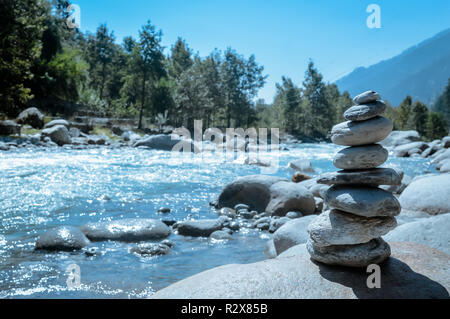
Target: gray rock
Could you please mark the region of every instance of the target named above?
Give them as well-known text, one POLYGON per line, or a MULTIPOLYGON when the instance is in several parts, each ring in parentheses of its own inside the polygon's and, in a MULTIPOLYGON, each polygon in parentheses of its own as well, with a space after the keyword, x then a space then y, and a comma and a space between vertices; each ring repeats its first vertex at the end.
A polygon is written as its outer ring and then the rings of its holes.
POLYGON ((215 231, 209 236, 211 239, 220 240, 228 240, 232 239, 232 236, 227 232, 222 230, 219 230, 215 231))
POLYGON ((179 234, 184 236, 201 237, 209 237, 214 231, 221 230, 224 226, 224 220, 220 218, 217 219, 199 220, 182 221, 179 225, 177 229, 179 234))
POLYGON ((418 132, 413 130, 409 130, 411 131, 393 131, 387 138, 380 142, 381 145, 385 147, 392 148, 397 147, 395 146, 407 144, 413 142, 420 141, 420 137, 418 132))
POLYGON ((174 135, 158 134, 160 135, 154 135, 147 138, 140 139, 136 141, 133 145, 135 147, 139 147, 144 146, 151 149, 161 150, 168 151, 184 151, 184 150, 192 152, 195 151, 195 147, 191 140, 184 140, 174 135))
POLYGON ((61 251, 68 251, 79 250, 86 246, 90 243, 88 239, 79 229, 71 226, 60 226, 46 232, 38 238, 35 247, 36 250, 61 251))
POLYGON ((156 299, 273 299, 370 299, 449 298, 450 282, 449 256, 432 248, 412 243, 392 243, 392 256, 384 263, 380 265, 382 273, 382 283, 380 289, 370 289, 367 285, 368 274, 366 269, 330 266, 313 262, 304 245, 297 245, 276 258, 250 264, 230 265, 221 266, 195 275, 173 284, 159 291, 150 297, 156 299))
POLYGON ((412 180, 411 176, 405 175, 403 177, 400 185, 384 185, 379 187, 391 193, 397 194, 401 194, 411 182, 412 180))
POLYGON ((390 216, 390 217, 398 215, 400 213, 401 207, 399 202, 395 196, 384 190, 375 187, 355 186, 331 186, 326 193, 324 200, 327 205, 333 208, 365 217, 390 216))
POLYGON ((134 132, 130 131, 126 131, 121 134, 121 137, 124 141, 129 142, 134 142, 140 139, 142 137, 134 132))
POLYGON ((65 126, 61 125, 57 125, 50 128, 42 130, 41 134, 41 138, 49 137, 51 140, 53 142, 60 146, 71 143, 71 140, 68 129, 65 126))
POLYGON ((42 129, 44 125, 44 117, 42 113, 35 107, 31 107, 21 112, 17 118, 17 123, 22 124, 27 124, 37 129, 42 129))
POLYGON ((314 197, 318 197, 323 199, 327 190, 328 190, 330 186, 329 185, 321 184, 317 184, 313 186, 310 189, 314 197))
POLYGON ((69 122, 63 119, 56 119, 58 120, 53 120, 44 125, 44 127, 45 129, 53 127, 57 125, 62 125, 67 127, 65 128, 69 128, 69 122))
POLYGON ((318 197, 314 197, 315 201, 315 203, 316 207, 315 212, 319 214, 323 211, 324 206, 324 202, 322 198, 318 197))
POLYGON ((245 219, 253 219, 257 214, 257 212, 255 211, 249 211, 246 209, 242 209, 238 211, 238 216, 245 219))
MULTIPOLYGON (((303 217, 303 214, 299 212, 295 211, 291 211, 286 214, 286 217, 292 219, 303 217)), ((316 198, 315 199, 316 201, 316 198)))
POLYGON ((351 184, 370 185, 401 185, 401 178, 399 174, 394 169, 390 168, 374 168, 376 169, 360 170, 344 170, 336 172, 332 172, 323 174, 318 177, 317 182, 318 183, 330 185, 347 185, 351 184))
POLYGON ((234 210, 236 211, 243 210, 250 210, 250 207, 248 205, 242 204, 238 204, 234 206, 234 210))
POLYGON ((314 169, 312 167, 311 162, 307 159, 297 159, 299 160, 295 160, 288 163, 288 168, 289 168, 295 171, 309 173, 314 173, 314 169))
POLYGON ((169 236, 171 232, 170 228, 161 221, 153 219, 135 218, 129 218, 120 220, 88 223, 81 227, 81 230, 90 240, 95 241, 114 240, 128 242, 134 242, 148 240, 156 240, 165 238, 169 236))
POLYGON ((160 213, 167 214, 171 212, 171 209, 167 207, 161 207, 158 209, 158 213, 160 213))
POLYGON ((229 226, 228 224, 228 228, 229 228, 233 231, 239 231, 240 227, 240 224, 238 222, 234 221, 232 222, 230 222, 229 226))
POLYGON ((293 210, 302 212, 305 215, 313 214, 315 210, 315 203, 313 194, 304 187, 297 183, 287 182, 279 182, 274 184, 270 188, 270 201, 265 210, 269 215, 284 216, 288 212, 293 210))
POLYGON ((450 148, 450 136, 447 136, 443 138, 442 141, 442 147, 446 148, 450 148))
POLYGON ((226 216, 232 218, 236 218, 237 215, 236 210, 226 207, 222 207, 219 212, 219 216, 226 216))
POLYGON ((375 168, 385 163, 388 157, 388 151, 380 145, 375 144, 373 145, 369 145, 349 147, 344 149, 340 151, 334 156, 333 163, 335 167, 342 169, 364 169, 375 168))
POLYGON ((0 142, 0 151, 8 151, 9 149, 9 147, 6 143, 0 142))
POLYGON ((397 228, 385 236, 384 239, 389 242, 393 241, 398 242, 412 242, 424 245, 437 249, 446 253, 446 254, 450 254, 450 214, 444 214, 440 215, 434 216, 428 218, 424 218, 398 226, 397 228))
POLYGON ((358 105, 359 105, 367 103, 372 103, 380 99, 380 95, 375 91, 371 90, 367 91, 366 91, 358 95, 353 98, 353 102, 358 105))
POLYGON ((306 243, 309 238, 307 230, 308 225, 317 217, 314 215, 304 217, 300 218, 291 220, 287 222, 276 231, 273 235, 273 239, 275 248, 277 255, 294 246, 300 244, 306 243))
POLYGON ((160 242, 162 243, 159 243, 167 246, 171 248, 173 248, 175 245, 175 243, 170 240, 166 239, 160 242))
POLYGON ((431 163, 433 164, 437 164, 447 159, 450 159, 450 149, 443 149, 442 152, 440 151, 436 153, 431 163))
POLYGON ((319 262, 331 265, 335 265, 351 267, 366 267, 371 264, 378 264, 384 261, 390 256, 391 252, 389 245, 381 238, 377 238, 365 243, 353 245, 343 245, 327 246, 323 247, 317 246, 309 239, 306 245, 307 249, 311 256, 311 258, 319 262))
POLYGON ((447 159, 443 160, 443 161, 439 163, 439 169, 441 173, 445 173, 450 172, 450 159, 447 159))
POLYGON ((336 210, 333 210, 324 212, 315 218, 308 226, 308 231, 311 241, 314 246, 350 245, 366 243, 373 239, 380 237, 386 234, 397 226, 396 221, 394 217, 376 217, 368 218, 355 215, 336 210))
POLYGON ((4 120, 6 121, 0 121, 0 135, 5 135, 5 136, 18 134, 19 136, 21 132, 21 125, 20 125, 13 121, 9 120, 4 120))
POLYGON ((260 212, 264 211, 270 200, 270 187, 275 183, 282 181, 288 181, 285 179, 273 176, 259 175, 252 175, 250 176, 245 176, 238 179, 224 188, 218 198, 218 208, 227 207, 234 207, 235 205, 244 203, 250 207, 250 209, 255 210, 260 212))
POLYGON ((406 188, 400 196, 399 200, 404 210, 424 212, 433 215, 448 213, 450 212, 450 173, 442 173, 442 174, 430 176, 425 176, 421 178, 413 180, 406 188))
POLYGON ((378 116, 368 120, 355 122, 353 121, 344 122, 336 125, 332 128, 331 137, 332 142, 339 145, 348 146, 356 146, 376 143, 386 138, 391 132, 393 128, 393 125, 391 121, 384 117, 378 116))
POLYGON ((419 151, 415 151, 417 152, 421 152, 426 149, 428 145, 424 142, 417 141, 419 142, 414 142, 401 145, 398 146, 393 149, 394 155, 394 156, 401 157, 405 157, 409 156, 415 152, 410 151, 417 149, 419 151))
POLYGON ((269 240, 266 244, 264 248, 264 253, 266 257, 270 259, 278 257, 277 256, 275 248, 273 240, 269 240))
POLYGON ((71 138, 79 138, 81 134, 80 130, 74 127, 71 127, 69 130, 69 134, 71 138))
POLYGON ((170 253, 171 249, 169 246, 161 243, 144 243, 131 248, 129 252, 134 253, 144 256, 156 256, 165 255, 169 253, 170 253))
POLYGON ((344 118, 351 121, 361 121, 370 119, 383 113, 386 108, 386 104, 382 101, 376 101, 371 103, 356 105, 346 110, 344 114, 344 118))
POLYGON ((439 140, 435 140, 427 144, 428 146, 421 154, 421 156, 425 158, 430 156, 434 154, 439 150, 442 149, 442 146, 440 145, 441 141, 439 140))
MULTIPOLYGON (((269 232, 273 233, 283 226, 285 224, 290 221, 291 221, 291 218, 287 217, 280 217, 282 218, 274 219, 270 220, 270 223, 269 232)), ((294 213, 292 212, 291 212, 289 213, 294 213)))

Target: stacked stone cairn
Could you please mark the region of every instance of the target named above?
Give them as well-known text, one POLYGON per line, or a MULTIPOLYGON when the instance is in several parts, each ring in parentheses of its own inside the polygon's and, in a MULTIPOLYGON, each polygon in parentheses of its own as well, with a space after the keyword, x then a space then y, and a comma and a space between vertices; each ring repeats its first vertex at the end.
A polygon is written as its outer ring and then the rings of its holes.
POLYGON ((353 100, 356 105, 348 109, 343 115, 347 121, 334 126, 331 133, 332 142, 337 145, 348 146, 337 153, 334 158, 333 163, 340 171, 323 174, 318 178, 317 183, 331 185, 325 194, 324 201, 329 209, 320 215, 308 226, 309 238, 307 244, 308 251, 314 260, 325 264, 355 267, 365 267, 371 264, 377 264, 382 262, 391 255, 390 246, 380 237, 386 234, 398 225, 394 216, 399 215, 401 208, 400 203, 394 195, 378 187, 380 185, 400 185, 402 176, 395 170, 390 168, 377 168, 388 159, 388 151, 377 143, 386 138, 391 132, 393 128, 392 121, 379 115, 387 109, 385 103, 380 100, 379 94, 373 91, 368 91, 356 96, 353 100))

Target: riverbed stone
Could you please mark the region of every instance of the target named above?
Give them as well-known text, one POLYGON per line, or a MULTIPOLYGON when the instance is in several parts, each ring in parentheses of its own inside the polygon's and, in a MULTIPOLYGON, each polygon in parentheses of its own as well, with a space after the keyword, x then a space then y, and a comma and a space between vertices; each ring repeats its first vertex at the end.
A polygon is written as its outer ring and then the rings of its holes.
POLYGON ((53 127, 57 125, 62 125, 67 127, 68 129, 69 127, 69 122, 63 119, 55 119, 57 120, 53 120, 44 125, 44 129, 53 127))
POLYGON ((316 217, 315 215, 311 215, 288 221, 282 226, 273 234, 273 238, 275 249, 277 255, 294 246, 300 244, 306 243, 309 237, 307 230, 308 226, 316 217))
POLYGON ((237 180, 225 186, 220 195, 219 196, 217 204, 218 208, 227 207, 234 207, 238 204, 245 204, 249 206, 249 209, 260 212, 264 211, 271 199, 270 192, 270 187, 274 184, 281 181, 287 181, 287 179, 273 176, 261 175, 251 175, 238 178, 237 180))
POLYGON ((131 253, 135 253, 146 257, 165 255, 169 254, 171 251, 171 247, 165 244, 161 243, 143 243, 131 248, 130 251, 131 253))
POLYGON ((224 226, 224 219, 219 218, 217 219, 193 220, 184 221, 179 224, 177 229, 179 234, 183 236, 202 237, 209 237, 214 231, 221 230, 224 226))
POLYGON ((394 131, 387 137, 382 141, 379 143, 383 146, 389 148, 393 148, 399 145, 402 145, 407 144, 413 142, 420 141, 420 136, 418 132, 414 130, 411 130, 407 131, 394 131))
POLYGON ((379 188, 363 186, 346 186, 340 185, 330 187, 327 191, 324 199, 328 206, 332 208, 337 209, 365 217, 388 216, 395 216, 399 214, 401 209, 400 203, 395 196, 388 192, 379 188))
POLYGON ((287 166, 289 168, 293 170, 298 172, 309 173, 314 173, 314 170, 311 164, 310 160, 306 159, 298 159, 296 160, 290 161, 287 166))
POLYGON ((353 106, 346 110, 344 114, 344 118, 351 121, 361 121, 370 119, 383 113, 386 108, 386 104, 382 101, 374 101, 376 102, 363 104, 353 106))
POLYGON ((424 212, 431 215, 450 213, 450 173, 443 173, 438 175, 424 176, 413 180, 401 194, 399 200, 403 209, 410 211, 424 212))
POLYGON ((11 120, 6 120, 4 121, 0 121, 0 135, 5 135, 5 136, 18 134, 19 136, 21 132, 21 125, 20 125, 15 122, 11 120))
POLYGON ((66 127, 62 125, 57 125, 43 130, 42 130, 41 134, 41 138, 50 137, 51 141, 59 145, 60 146, 71 143, 71 139, 67 127, 66 127))
POLYGON ((340 151, 334 156, 333 161, 334 166, 341 169, 366 169, 375 168, 385 163, 388 157, 388 151, 379 144, 374 144, 372 145, 356 146, 345 148, 340 151))
POLYGON ((265 209, 268 214, 278 216, 285 216, 287 212, 295 210, 296 211, 300 211, 304 215, 309 215, 314 213, 315 209, 315 203, 313 194, 309 190, 297 183, 289 182, 282 182, 284 181, 273 184, 270 188, 270 201, 265 209))
POLYGON ((370 185, 400 185, 402 180, 400 175, 397 172, 397 171, 391 168, 373 168, 375 169, 361 170, 343 170, 335 172, 325 173, 319 176, 316 183, 331 185, 347 185, 351 184, 370 185))
POLYGON ((350 245, 317 246, 309 239, 306 245, 308 251, 314 260, 330 265, 336 265, 350 267, 366 267, 371 264, 378 264, 386 260, 391 254, 390 246, 381 238, 376 238, 366 243, 350 245))
POLYGON ((61 251, 68 251, 79 250, 87 246, 90 242, 88 239, 78 228, 70 226, 61 226, 51 229, 43 234, 37 239, 35 247, 36 250, 61 251))
POLYGON ((312 243, 316 246, 349 245, 366 243, 373 239, 383 236, 396 227, 397 223, 394 217, 370 217, 372 218, 363 217, 337 210, 330 210, 324 212, 315 218, 308 226, 308 231, 312 243))
POLYGON ((22 124, 27 124, 37 129, 42 129, 44 125, 44 117, 42 113, 35 107, 31 107, 26 109, 19 114, 17 118, 17 123, 22 124))
POLYGON ((184 140, 174 135, 158 134, 160 135, 155 135, 137 140, 133 145, 135 147, 141 147, 143 146, 151 149, 169 151, 182 151, 195 152, 195 146, 191 140, 184 140))
POLYGON ((215 240, 231 240, 233 236, 226 231, 222 230, 218 230, 211 233, 212 234, 208 237, 215 240))
POLYGON ((393 126, 392 122, 387 118, 380 116, 375 117, 364 121, 349 121, 338 124, 333 127, 331 133, 331 140, 336 144, 346 146, 356 146, 376 143, 381 141, 385 138, 392 132, 393 126))
POLYGON ((330 266, 312 261, 304 244, 293 247, 276 258, 249 264, 227 265, 214 268, 192 276, 171 285, 153 294, 150 298, 159 299, 204 299, 317 299, 384 299, 449 298, 450 283, 449 270, 449 255, 434 249, 417 244, 409 243, 391 243, 392 251, 392 256, 380 265, 382 273, 382 284, 380 289, 372 289, 367 286, 368 275, 366 268, 357 268, 330 266))
POLYGON ((380 99, 380 95, 375 91, 371 90, 367 91, 366 91, 358 95, 353 98, 353 102, 358 105, 359 105, 367 103, 372 103, 380 99))
POLYGON ((111 221, 105 221, 88 223, 81 227, 81 231, 92 241, 97 241, 114 240, 128 242, 132 242, 148 240, 156 240, 165 238, 169 236, 171 232, 170 228, 166 224, 159 220, 142 218, 130 218, 111 221))
POLYGON ((425 142, 418 141, 416 142, 409 143, 401 145, 400 145, 394 148, 393 151, 394 156, 399 157, 406 157, 410 156, 415 153, 420 153, 425 150, 428 146, 425 142))

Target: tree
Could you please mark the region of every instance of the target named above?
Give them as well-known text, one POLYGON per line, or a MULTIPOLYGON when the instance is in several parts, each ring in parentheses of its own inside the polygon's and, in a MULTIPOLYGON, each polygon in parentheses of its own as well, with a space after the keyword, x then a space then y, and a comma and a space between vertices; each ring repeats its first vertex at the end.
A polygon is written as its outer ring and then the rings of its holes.
POLYGON ((335 112, 332 106, 327 99, 326 92, 326 88, 324 82, 322 81, 323 77, 314 66, 314 62, 310 61, 305 75, 305 79, 303 83, 304 89, 303 94, 303 98, 306 103, 304 107, 305 113, 303 123, 306 129, 305 133, 310 134, 316 137, 325 137, 330 130, 335 120, 334 118, 335 112))
POLYGON ((439 113, 433 112, 429 112, 426 130, 427 128, 427 136, 430 140, 439 139, 440 139, 448 134, 448 128, 447 126, 443 115, 439 113))
POLYGON ((407 130, 408 128, 408 124, 410 117, 412 105, 412 100, 411 96, 408 95, 401 103, 398 110, 398 115, 397 124, 399 129, 402 130, 407 130))
POLYGON ((170 77, 174 79, 178 79, 181 75, 181 74, 187 70, 193 65, 193 61, 191 57, 192 53, 185 42, 185 41, 180 38, 178 38, 176 42, 172 48, 170 58, 168 62, 169 66, 168 67, 168 73, 170 77))
POLYGON ((412 109, 411 120, 413 128, 418 131, 418 132, 421 136, 425 136, 426 135, 427 125, 428 113, 428 109, 425 104, 419 101, 417 101, 413 104, 412 109))
POLYGON ((434 111, 443 114, 448 126, 450 126, 450 79, 449 77, 448 82, 448 83, 443 93, 442 94, 437 100, 433 108, 434 111))
POLYGON ((274 104, 278 104, 278 108, 281 109, 282 118, 281 123, 282 127, 289 133, 296 133, 299 127, 298 122, 299 116, 301 112, 301 104, 300 89, 296 87, 292 80, 283 76, 281 84, 276 84, 277 91, 276 96, 274 100, 274 104))
POLYGON ((0 111, 14 117, 26 104, 33 96, 30 88, 25 85, 25 81, 33 79, 33 74, 31 70, 34 60, 40 57, 41 51, 41 44, 40 40, 45 29, 44 22, 47 8, 43 0, 8 0, 0 2, 0 20, 2 24, 0 32, 0 111))

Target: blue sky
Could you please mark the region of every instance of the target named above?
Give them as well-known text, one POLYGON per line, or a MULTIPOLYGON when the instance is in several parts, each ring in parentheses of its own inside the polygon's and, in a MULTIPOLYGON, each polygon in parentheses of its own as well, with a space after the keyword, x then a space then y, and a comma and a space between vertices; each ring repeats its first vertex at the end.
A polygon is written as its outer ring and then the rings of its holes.
POLYGON ((275 83, 280 81, 282 74, 291 78, 298 84, 302 82, 308 59, 312 59, 326 80, 332 82, 360 66, 367 66, 391 57, 445 29, 450 27, 450 0, 417 1, 406 0, 240 0, 71 0, 81 8, 81 30, 94 32, 100 23, 106 23, 116 36, 119 43, 127 34, 136 37, 141 26, 149 20, 163 31, 163 44, 166 48, 165 53, 169 52, 170 48, 179 35, 185 39, 191 48, 202 56, 206 56, 215 48, 223 50, 230 46, 238 52, 247 57, 253 53, 258 63, 264 65, 266 73, 269 77, 264 88, 260 90, 259 97, 271 102, 275 92, 275 83), (369 29, 366 24, 367 17, 371 14, 365 11, 369 4, 378 4, 381 10, 381 29, 369 29))

